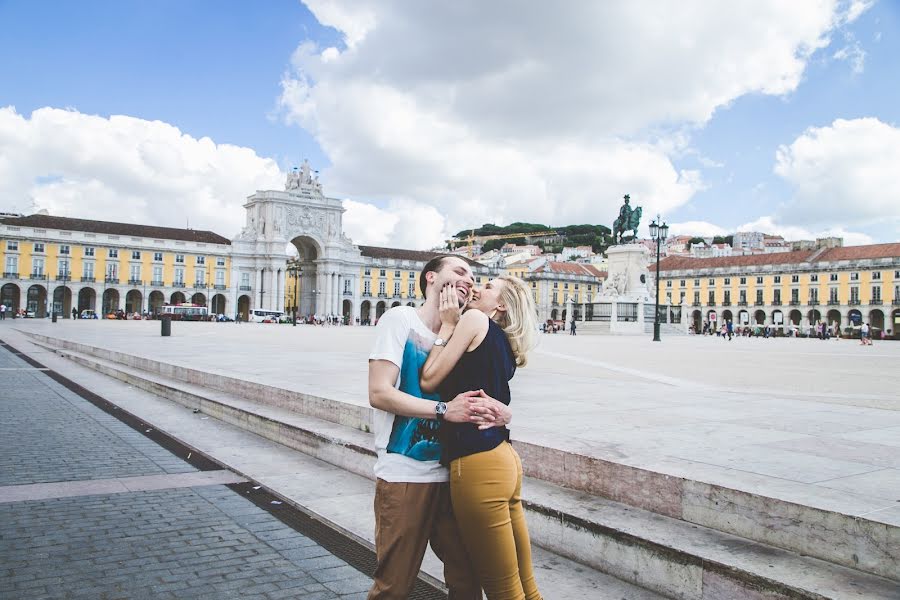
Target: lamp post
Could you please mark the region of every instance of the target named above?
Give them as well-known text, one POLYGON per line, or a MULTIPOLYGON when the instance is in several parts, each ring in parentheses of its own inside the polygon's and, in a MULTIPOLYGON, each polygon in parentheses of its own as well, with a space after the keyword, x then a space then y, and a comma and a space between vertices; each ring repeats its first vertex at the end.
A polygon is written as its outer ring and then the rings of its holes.
POLYGON ((653 341, 661 341, 660 336, 659 307, 660 281, 659 273, 660 255, 660 250, 662 242, 667 238, 668 230, 668 225, 664 222, 660 223, 661 220, 658 214, 657 218, 649 225, 651 237, 656 243, 656 278, 655 285, 656 289, 654 323, 654 334, 653 341))
POLYGON ((298 283, 300 275, 303 272, 298 260, 293 260, 288 262, 287 270, 294 282, 294 288, 292 296, 292 326, 296 326, 298 303, 298 283))

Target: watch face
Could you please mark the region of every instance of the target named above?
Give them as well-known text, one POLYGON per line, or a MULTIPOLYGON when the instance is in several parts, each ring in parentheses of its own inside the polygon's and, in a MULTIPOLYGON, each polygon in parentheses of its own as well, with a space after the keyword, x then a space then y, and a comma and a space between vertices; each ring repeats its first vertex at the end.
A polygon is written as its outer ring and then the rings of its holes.
POLYGON ((438 402, 436 405, 435 410, 436 414, 440 415, 444 415, 447 411, 447 407, 446 403, 442 402, 438 402))

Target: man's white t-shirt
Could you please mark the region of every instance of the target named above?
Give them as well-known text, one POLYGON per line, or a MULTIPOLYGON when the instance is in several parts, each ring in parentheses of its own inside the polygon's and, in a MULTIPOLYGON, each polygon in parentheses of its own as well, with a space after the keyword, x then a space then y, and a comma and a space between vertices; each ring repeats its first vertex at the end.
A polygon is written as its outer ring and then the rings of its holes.
MULTIPOLYGON (((375 477, 391 482, 427 483, 432 482, 444 482, 448 480, 448 470, 439 463, 440 447, 437 437, 438 422, 433 419, 422 419, 402 416, 376 409, 374 413, 374 429, 377 458, 375 469, 375 477)), ((386 360, 400 367, 395 387, 401 391, 416 397, 437 401, 439 395, 423 393, 420 386, 420 371, 437 336, 421 321, 414 307, 395 307, 383 314, 377 323, 375 345, 370 355, 369 360, 386 360)))

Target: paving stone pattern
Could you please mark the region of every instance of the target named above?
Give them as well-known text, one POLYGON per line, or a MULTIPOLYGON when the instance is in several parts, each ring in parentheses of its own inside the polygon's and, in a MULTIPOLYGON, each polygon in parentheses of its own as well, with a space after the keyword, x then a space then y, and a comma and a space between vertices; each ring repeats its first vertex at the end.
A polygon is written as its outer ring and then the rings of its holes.
POLYGON ((110 478, 144 475, 192 472, 195 468, 51 379, 4 348, 0 353, 0 486, 110 478))
MULTIPOLYGON (((372 580, 224 485, 211 486, 0 503, 0 598, 18 600, 76 598, 84 600, 138 598, 217 599, 242 598, 364 599, 372 580)), ((0 348, 0 486, 195 471, 191 466, 0 348)))

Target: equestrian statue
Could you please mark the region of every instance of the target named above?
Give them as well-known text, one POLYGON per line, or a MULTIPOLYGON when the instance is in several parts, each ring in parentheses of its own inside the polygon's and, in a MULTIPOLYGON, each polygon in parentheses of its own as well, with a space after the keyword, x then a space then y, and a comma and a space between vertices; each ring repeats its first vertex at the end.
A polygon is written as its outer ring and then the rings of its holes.
POLYGON ((624 235, 628 231, 632 231, 633 238, 636 238, 643 207, 637 206, 633 208, 630 205, 630 195, 626 194, 624 197, 624 203, 620 209, 619 215, 614 222, 612 231, 614 243, 619 244, 623 242, 624 235))

